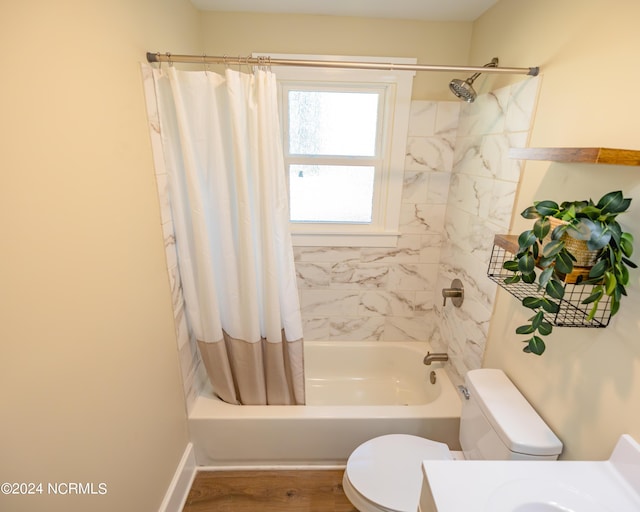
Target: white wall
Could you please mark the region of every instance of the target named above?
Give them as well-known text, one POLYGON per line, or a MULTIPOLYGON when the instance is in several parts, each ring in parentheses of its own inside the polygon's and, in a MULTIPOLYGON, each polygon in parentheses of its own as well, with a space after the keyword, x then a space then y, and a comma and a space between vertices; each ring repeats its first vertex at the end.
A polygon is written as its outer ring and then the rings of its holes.
MULTIPOLYGON (((472 61, 499 54, 503 63, 516 66, 541 65, 541 88, 530 146, 596 146, 639 149, 638 124, 640 105, 625 85, 637 84, 640 77, 637 52, 640 42, 637 20, 640 16, 640 3, 630 0, 537 0, 502 0, 475 23, 470 57, 472 61)), ((521 353, 522 344, 513 331, 528 315, 516 300, 506 293, 499 293, 492 322, 484 365, 492 367, 503 367, 566 444, 564 458, 607 458, 620 434, 627 432, 640 440, 640 325, 637 312, 640 305, 640 270, 632 273, 631 282, 619 312, 606 329, 557 328, 549 338, 546 352, 540 357, 521 353)), ((511 232, 519 232, 528 224, 518 214, 534 200, 598 198, 608 191, 622 189, 633 201, 630 211, 620 222, 640 241, 640 168, 634 167, 577 165, 531 161, 526 163, 516 204, 511 232)), ((633 259, 640 263, 639 248, 633 259)))
POLYGON ((44 493, 37 496, 0 496, 1 511, 157 511, 188 440, 183 393, 180 382, 176 340, 139 66, 147 50, 198 51, 198 15, 187 0, 35 1, 4 1, 0 7, 0 45, 3 49, 0 104, 0 226, 2 231, 0 278, 0 482, 44 482, 44 493), (104 482, 108 493, 102 496, 48 496, 48 482, 104 482))

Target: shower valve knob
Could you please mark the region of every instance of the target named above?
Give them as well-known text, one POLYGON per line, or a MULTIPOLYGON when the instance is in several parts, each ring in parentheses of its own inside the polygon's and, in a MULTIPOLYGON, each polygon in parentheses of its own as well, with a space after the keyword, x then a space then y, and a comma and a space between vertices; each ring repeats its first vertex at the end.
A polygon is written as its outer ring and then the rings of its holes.
POLYGON ((464 299, 464 290, 462 282, 458 279, 454 279, 451 284, 451 287, 442 289, 443 303, 443 308, 446 304, 447 298, 450 298, 452 303, 456 307, 461 307, 464 299))

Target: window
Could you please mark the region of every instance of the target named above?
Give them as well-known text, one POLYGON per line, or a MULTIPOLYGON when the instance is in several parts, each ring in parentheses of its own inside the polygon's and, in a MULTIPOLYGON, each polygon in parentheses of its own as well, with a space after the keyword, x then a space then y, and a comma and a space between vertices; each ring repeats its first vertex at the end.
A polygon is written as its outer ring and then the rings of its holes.
POLYGON ((290 197, 290 221, 296 223, 321 223, 370 224, 373 220, 373 210, 376 174, 380 174, 381 164, 378 131, 379 108, 382 91, 349 87, 329 86, 305 87, 286 85, 283 92, 286 109, 283 117, 290 197))
MULTIPOLYGON (((397 241, 407 129, 413 72, 399 71, 354 70, 323 68, 274 67, 279 86, 284 151, 289 191, 291 230, 295 245, 362 246, 395 246, 397 241)), ((271 55, 276 58, 391 62, 389 58, 271 55)), ((396 62, 414 64, 416 59, 392 59, 396 62)))

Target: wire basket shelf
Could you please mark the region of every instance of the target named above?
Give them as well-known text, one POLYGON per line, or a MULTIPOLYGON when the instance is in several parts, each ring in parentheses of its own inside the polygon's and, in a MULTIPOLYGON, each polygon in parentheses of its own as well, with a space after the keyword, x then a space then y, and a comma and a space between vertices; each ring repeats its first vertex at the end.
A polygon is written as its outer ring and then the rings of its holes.
MULTIPOLYGON (((559 311, 555 313, 544 312, 545 319, 553 325, 565 327, 575 327, 602 328, 608 326, 611 315, 608 295, 603 296, 592 319, 588 318, 594 304, 582 304, 582 301, 591 295, 593 286, 564 281, 565 293, 563 299, 559 300, 559 311)), ((526 297, 532 296, 537 297, 542 297, 544 292, 537 283, 526 283, 521 281, 517 283, 505 283, 505 278, 512 277, 513 273, 503 268, 503 262, 514 259, 514 253, 495 243, 492 252, 487 272, 489 278, 521 301, 526 297)))

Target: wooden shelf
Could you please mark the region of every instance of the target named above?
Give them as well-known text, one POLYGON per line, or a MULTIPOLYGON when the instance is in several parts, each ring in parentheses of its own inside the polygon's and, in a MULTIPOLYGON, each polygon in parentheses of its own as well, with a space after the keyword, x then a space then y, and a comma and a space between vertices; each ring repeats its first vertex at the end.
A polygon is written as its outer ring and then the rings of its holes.
POLYGON ((584 163, 617 165, 640 166, 640 151, 634 150, 607 148, 599 148, 511 148, 509 151, 509 157, 514 159, 533 160, 541 160, 572 163, 584 163))

